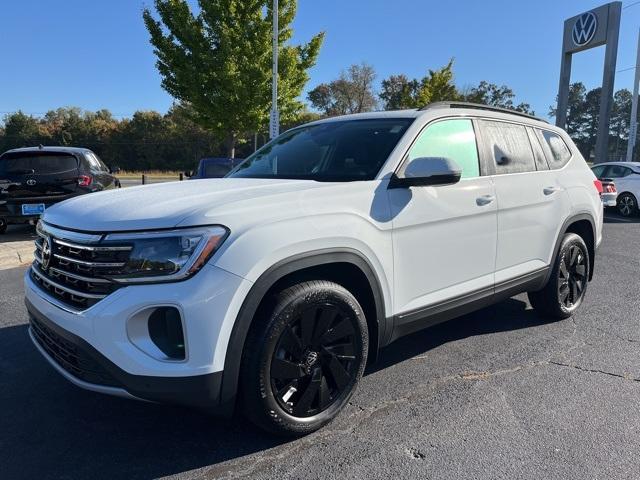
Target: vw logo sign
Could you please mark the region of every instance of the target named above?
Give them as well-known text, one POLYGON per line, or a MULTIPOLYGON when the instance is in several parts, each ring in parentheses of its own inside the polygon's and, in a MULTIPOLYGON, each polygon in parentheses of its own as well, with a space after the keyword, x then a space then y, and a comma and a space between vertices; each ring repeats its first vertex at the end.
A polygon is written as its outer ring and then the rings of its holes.
POLYGON ((42 260, 41 264, 43 269, 47 270, 50 264, 52 257, 52 248, 51 241, 49 237, 45 237, 43 240, 42 251, 42 255, 41 253, 42 260))
POLYGON ((37 182, 33 179, 28 179, 30 180, 27 180, 26 184, 29 186, 35 186, 37 182))
POLYGON ((597 29, 597 16, 592 12, 586 12, 578 17, 574 25, 572 32, 572 39, 575 45, 579 47, 587 45, 593 38, 597 29))

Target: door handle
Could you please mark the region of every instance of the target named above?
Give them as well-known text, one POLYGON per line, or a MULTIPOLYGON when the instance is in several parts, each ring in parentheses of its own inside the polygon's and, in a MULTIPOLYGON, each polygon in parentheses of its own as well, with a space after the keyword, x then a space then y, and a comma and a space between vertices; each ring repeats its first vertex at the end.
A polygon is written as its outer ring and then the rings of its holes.
POLYGON ((495 196, 491 195, 484 195, 479 197, 475 200, 478 206, 483 206, 487 205, 491 203, 495 200, 495 196))
POLYGON ((543 193, 548 196, 548 195, 552 195, 552 194, 562 190, 561 188, 553 186, 549 186, 551 187, 546 187, 543 189, 543 193))

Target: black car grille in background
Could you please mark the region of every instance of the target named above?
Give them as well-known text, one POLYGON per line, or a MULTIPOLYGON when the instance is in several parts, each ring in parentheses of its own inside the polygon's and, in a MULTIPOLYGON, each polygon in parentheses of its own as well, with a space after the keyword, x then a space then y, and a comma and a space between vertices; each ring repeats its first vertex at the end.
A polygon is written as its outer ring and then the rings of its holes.
POLYGON ((79 379, 92 384, 115 387, 120 386, 99 364, 77 346, 63 338, 41 322, 32 317, 30 318, 31 330, 36 341, 55 362, 66 371, 75 377, 79 379))
POLYGON ((77 310, 84 310, 98 302, 117 289, 119 285, 103 278, 107 276, 121 274, 132 250, 132 246, 106 246, 93 243, 86 243, 76 240, 72 241, 54 236, 40 226, 37 230, 39 237, 36 241, 35 260, 31 269, 31 279, 50 295, 63 304, 77 310), (48 266, 43 264, 43 247, 46 238, 51 249, 48 266))

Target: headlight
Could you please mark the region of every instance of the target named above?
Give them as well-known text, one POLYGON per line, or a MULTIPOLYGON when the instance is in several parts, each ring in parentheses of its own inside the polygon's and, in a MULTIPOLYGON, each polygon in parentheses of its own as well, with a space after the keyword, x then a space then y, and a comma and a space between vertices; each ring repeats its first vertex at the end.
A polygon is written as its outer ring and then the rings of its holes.
POLYGON ((183 280, 193 275, 203 267, 228 236, 228 230, 221 226, 180 229, 164 231, 111 234, 106 237, 104 241, 105 247, 110 244, 127 245, 132 247, 129 257, 125 265, 118 274, 109 276, 111 280, 121 283, 145 283, 183 280))

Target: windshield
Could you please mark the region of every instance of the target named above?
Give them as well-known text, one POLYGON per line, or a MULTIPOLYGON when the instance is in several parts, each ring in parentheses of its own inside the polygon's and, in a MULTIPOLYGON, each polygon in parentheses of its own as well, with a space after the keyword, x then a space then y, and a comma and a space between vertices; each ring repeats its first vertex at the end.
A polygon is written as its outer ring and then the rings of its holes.
POLYGON ((307 179, 321 181, 340 181, 373 180, 398 142, 412 122, 412 118, 394 119, 351 120, 330 122, 299 128, 284 134, 255 153, 230 173, 227 177, 259 178, 307 179))
POLYGON ((77 159, 72 155, 57 153, 17 153, 8 153, 0 157, 0 175, 5 174, 25 175, 32 174, 38 175, 45 174, 54 174, 77 170, 77 159))

